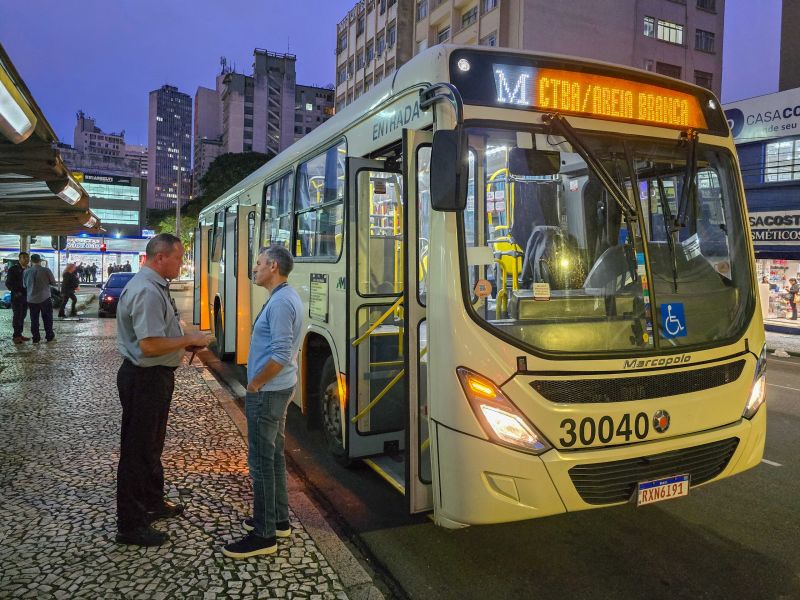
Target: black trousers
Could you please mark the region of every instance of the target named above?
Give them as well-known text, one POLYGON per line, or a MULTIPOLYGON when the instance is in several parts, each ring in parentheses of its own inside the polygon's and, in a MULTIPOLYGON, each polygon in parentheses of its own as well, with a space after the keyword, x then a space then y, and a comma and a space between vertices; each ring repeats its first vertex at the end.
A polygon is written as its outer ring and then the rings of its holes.
POLYGON ((55 336, 53 328, 53 308, 51 299, 50 298, 40 303, 28 303, 28 307, 30 311, 32 340, 37 343, 40 339, 39 319, 40 315, 44 325, 46 340, 52 340, 55 336))
POLYGON ((164 446, 169 409, 174 388, 174 367, 138 367, 126 359, 117 373, 117 383, 122 409, 121 443, 117 479, 117 505, 118 531, 127 533, 148 525, 147 512, 158 509, 163 504, 164 492, 164 474, 161 459, 164 446))
POLYGON ((62 302, 59 311, 59 317, 65 317, 66 306, 69 299, 72 303, 71 314, 74 315, 76 306, 77 300, 74 290, 62 290, 62 302))
POLYGON ((12 302, 11 300, 13 316, 12 318, 13 328, 13 337, 21 337, 23 333, 24 322, 27 314, 28 307, 25 293, 17 295, 12 293, 12 302))

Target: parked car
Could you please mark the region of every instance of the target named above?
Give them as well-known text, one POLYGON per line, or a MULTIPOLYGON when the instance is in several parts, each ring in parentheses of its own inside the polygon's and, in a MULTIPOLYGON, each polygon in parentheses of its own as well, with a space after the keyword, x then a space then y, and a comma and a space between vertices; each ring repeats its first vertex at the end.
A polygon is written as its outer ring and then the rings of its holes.
POLYGON ((122 272, 118 273, 113 273, 102 287, 99 297, 99 308, 98 313, 99 317, 115 316, 119 298, 124 288, 135 274, 130 272, 122 272))

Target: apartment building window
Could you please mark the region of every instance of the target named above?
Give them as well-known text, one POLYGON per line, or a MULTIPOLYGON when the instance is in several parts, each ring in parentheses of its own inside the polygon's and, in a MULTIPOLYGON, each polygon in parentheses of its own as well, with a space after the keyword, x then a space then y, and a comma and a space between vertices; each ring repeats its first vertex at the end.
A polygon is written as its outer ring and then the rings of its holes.
POLYGON ((473 24, 477 21, 477 15, 478 7, 474 6, 462 14, 462 29, 466 28, 473 24))
POLYGON ((716 0, 697 0, 697 8, 712 12, 716 12, 716 0))
POLYGON ((437 44, 445 43, 449 39, 450 35, 450 27, 446 26, 438 32, 437 37, 437 44))
POLYGON ((800 179, 800 139, 790 139, 767 143, 765 150, 765 182, 772 182, 793 180, 800 179))
POLYGON ((388 6, 389 8, 393 6, 396 2, 396 0, 388 0, 388 6))
POLYGON ((416 43, 416 49, 415 54, 419 54, 419 53, 428 48, 428 42, 427 38, 416 43))
POLYGON ((705 52, 712 53, 714 52, 715 33, 698 29, 697 28, 695 39, 695 49, 705 52))
POLYGON ((366 78, 364 82, 364 91, 365 93, 370 89, 371 85, 371 80, 370 78, 366 78))
POLYGON ((337 85, 345 82, 347 78, 346 68, 343 66, 338 70, 337 75, 337 85))
POLYGON ((383 55, 385 48, 385 38, 383 33, 378 35, 376 43, 376 51, 377 57, 381 57, 383 55))
POLYGON ((386 10, 386 0, 379 0, 379 12, 380 14, 384 14, 386 10))
POLYGON ((497 32, 492 32, 480 40, 479 45, 484 46, 488 46, 493 47, 497 46, 497 32))
POLYGON ((653 17, 645 16, 644 19, 644 25, 643 34, 647 37, 655 38, 655 21, 653 17))
POLYGON ((364 55, 364 53, 360 51, 357 55, 356 62, 356 69, 360 70, 364 68, 365 64, 364 55))
POLYGON ((656 37, 660 40, 679 45, 683 45, 683 25, 659 19, 657 23, 656 37))
POLYGON ((355 59, 351 58, 348 62, 347 69, 347 78, 350 79, 353 77, 354 73, 354 60, 355 59))
POLYGON ((338 39, 337 50, 337 54, 339 54, 347 48, 347 32, 340 34, 338 39))
POLYGON ((498 0, 481 0, 481 13, 484 14, 489 12, 497 7, 498 0))
POLYGON ((386 36, 387 40, 387 48, 391 48, 395 45, 396 41, 396 25, 393 21, 387 28, 387 32, 386 36))
POLYGON ((366 46, 366 63, 371 63, 374 59, 374 42, 370 41, 366 46))
POLYGON ((695 76, 695 83, 700 86, 708 89, 712 89, 713 74, 708 72, 703 71, 695 70, 694 74, 695 76))
POLYGON ((668 64, 669 63, 656 62, 656 71, 657 73, 679 79, 681 78, 681 67, 676 65, 668 64))
POLYGON ((365 29, 365 18, 363 15, 358 18, 356 30, 356 35, 359 36, 363 34, 365 29))
POLYGON ((417 2, 416 13, 416 18, 418 22, 423 19, 427 16, 428 12, 428 0, 420 0, 417 2))

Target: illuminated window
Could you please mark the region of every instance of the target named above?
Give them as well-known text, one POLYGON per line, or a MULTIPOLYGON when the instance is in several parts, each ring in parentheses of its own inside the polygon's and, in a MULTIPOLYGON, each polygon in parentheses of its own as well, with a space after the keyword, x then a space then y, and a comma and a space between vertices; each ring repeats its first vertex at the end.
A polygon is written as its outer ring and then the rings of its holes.
POLYGON ((800 139, 790 139, 767 143, 765 149, 765 155, 764 182, 774 182, 794 180, 800 179, 800 139))
POLYGON ((695 49, 706 52, 712 53, 714 52, 715 34, 712 32, 697 29, 695 39, 695 49))
POLYGON ((657 38, 663 41, 680 45, 683 45, 683 25, 659 19, 657 23, 657 38))
POLYGON ((653 17, 645 16, 644 19, 644 30, 643 32, 645 36, 650 37, 655 37, 655 21, 653 17))

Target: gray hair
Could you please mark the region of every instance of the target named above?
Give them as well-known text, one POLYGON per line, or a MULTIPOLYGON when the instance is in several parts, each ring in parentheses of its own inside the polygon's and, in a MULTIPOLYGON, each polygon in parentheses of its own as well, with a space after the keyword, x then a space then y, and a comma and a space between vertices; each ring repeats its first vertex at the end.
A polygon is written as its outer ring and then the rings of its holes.
POLYGON ((259 256, 264 256, 269 260, 277 263, 279 272, 281 276, 288 276, 293 269, 293 259, 288 249, 281 245, 274 244, 269 246, 260 248, 259 256))
POLYGON ((171 254, 176 244, 182 244, 181 239, 171 233, 161 233, 150 239, 146 246, 146 255, 148 260, 154 259, 159 254, 171 254))

